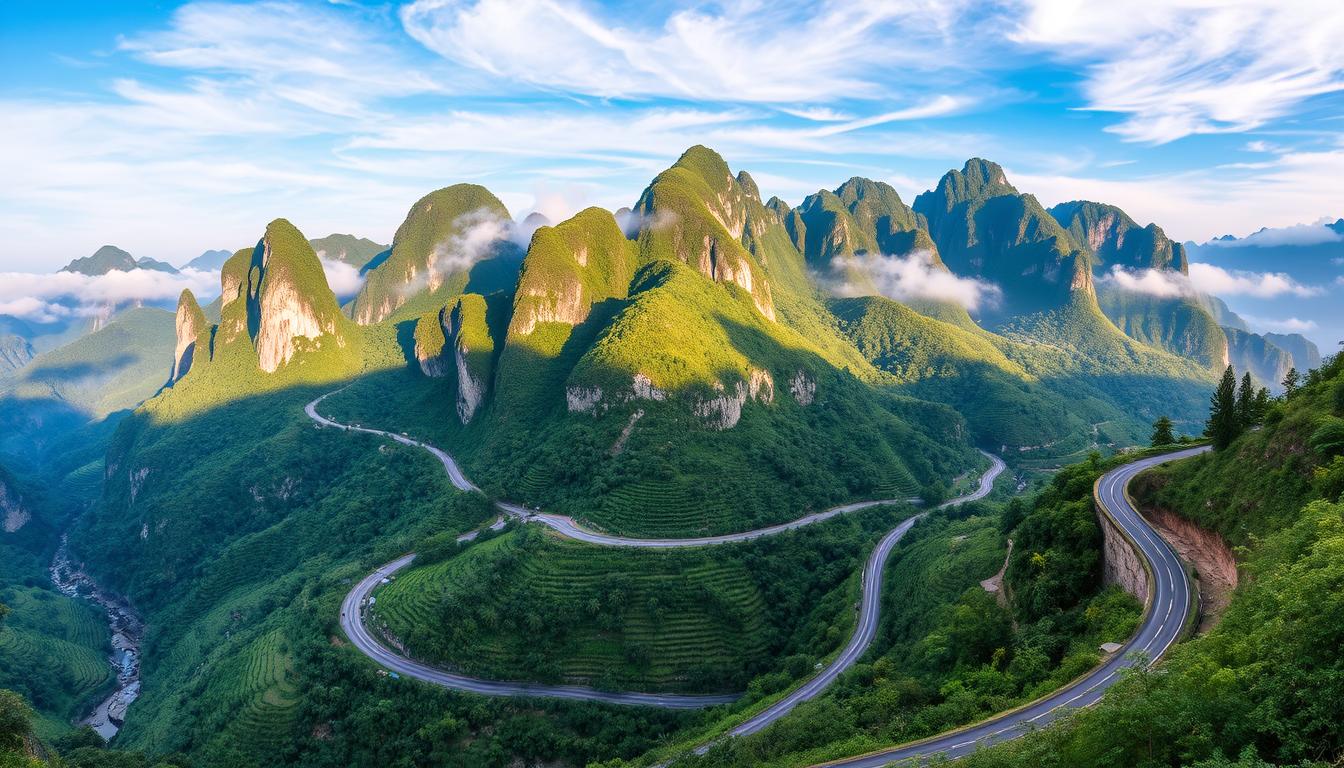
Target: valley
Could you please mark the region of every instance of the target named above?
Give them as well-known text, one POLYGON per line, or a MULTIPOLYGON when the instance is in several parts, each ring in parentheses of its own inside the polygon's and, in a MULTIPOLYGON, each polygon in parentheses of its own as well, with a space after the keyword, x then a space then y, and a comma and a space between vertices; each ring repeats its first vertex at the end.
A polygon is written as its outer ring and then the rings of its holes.
MULTIPOLYGON (((1180 283, 1190 268, 1182 245, 1100 202, 1044 207, 994 163, 974 157, 908 205, 887 184, 857 177, 790 207, 707 147, 694 145, 650 181, 629 210, 586 209, 558 223, 534 214, 521 221, 486 187, 455 183, 417 199, 388 247, 347 234, 312 241, 287 219, 271 220, 254 246, 212 255, 219 293, 182 289, 168 331, 162 309, 114 311, 102 329, 0 374, 1 417, 28 430, 0 446, 15 474, 4 545, 25 563, 78 561, 100 595, 123 595, 144 617, 112 645, 136 661, 81 686, 53 678, 38 721, 69 752, 72 702, 91 707, 111 754, 169 756, 201 766, 410 764, 628 766, 875 766, 905 759, 1011 760, 1083 722, 1156 666, 1180 665, 1192 599, 1184 563, 1142 517, 1125 489, 1206 461, 1192 437, 1203 429, 1211 390, 1233 375, 1232 408, 1243 440, 1269 429, 1295 396, 1284 366, 1327 366, 1304 337, 1254 335, 1212 297, 1158 297, 1122 287, 1112 269, 1146 270, 1180 283), (908 293, 892 273, 959 287, 953 293, 908 293), (333 258, 360 275, 359 289, 339 288, 333 258), (68 418, 38 419, 41 386, 68 418), (83 359, 96 371, 124 366, 126 378, 84 375, 83 359)), ((0 596, 21 608, 14 626, 34 634, 26 568, 0 572, 0 596)), ((75 265, 100 274, 169 271, 103 250, 110 261, 75 265)))

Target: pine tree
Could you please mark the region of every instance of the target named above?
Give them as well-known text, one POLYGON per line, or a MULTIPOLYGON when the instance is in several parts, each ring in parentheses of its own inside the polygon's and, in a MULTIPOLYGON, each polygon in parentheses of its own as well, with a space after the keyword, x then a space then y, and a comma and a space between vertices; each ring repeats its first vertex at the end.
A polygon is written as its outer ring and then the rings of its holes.
POLYGON ((1168 416, 1163 415, 1154 423, 1151 438, 1151 445, 1155 447, 1169 445, 1175 443, 1176 439, 1173 432, 1173 423, 1168 416))
POLYGON ((1237 393, 1236 404, 1236 417, 1241 430, 1249 428, 1254 422, 1254 402, 1255 390, 1250 373, 1246 372, 1243 376, 1237 393))
POLYGON ((1237 416, 1236 401, 1236 377, 1232 367, 1228 366, 1212 398, 1210 415, 1206 427, 1206 435, 1211 438, 1216 449, 1223 449, 1230 445, 1240 433, 1240 424, 1237 416))
POLYGON ((1263 424, 1270 406, 1271 397, 1268 388, 1261 387, 1257 392, 1255 397, 1253 409, 1254 415, 1254 423, 1258 425, 1263 424))
POLYGON ((1284 395, 1287 399, 1292 396, 1300 384, 1300 376, 1294 367, 1290 367, 1282 382, 1284 389, 1284 395))

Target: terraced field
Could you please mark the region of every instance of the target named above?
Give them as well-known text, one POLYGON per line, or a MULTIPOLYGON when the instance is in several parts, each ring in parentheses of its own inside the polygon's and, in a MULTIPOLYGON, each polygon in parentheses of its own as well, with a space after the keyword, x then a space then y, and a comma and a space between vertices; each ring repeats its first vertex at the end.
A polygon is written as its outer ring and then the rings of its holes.
POLYGON ((244 667, 237 679, 242 706, 232 727, 239 741, 254 746, 260 753, 275 753, 288 742, 297 714, 299 695, 291 679, 292 665, 290 657, 283 647, 283 636, 277 629, 260 637, 252 643, 242 658, 244 667))
POLYGON ((673 552, 620 550, 590 546, 529 532, 528 537, 516 532, 480 543, 443 562, 412 569, 377 592, 372 627, 382 623, 418 657, 496 679, 534 679, 641 690, 727 690, 767 657, 769 634, 762 597, 746 568, 698 550, 673 552))
POLYGON ((621 486, 612 490, 597 512, 592 515, 603 528, 620 531, 641 530, 647 538, 678 538, 693 533, 708 533, 715 522, 729 518, 724 501, 721 497, 704 498, 685 484, 646 481, 621 486))
POLYGON ((47 589, 16 587, 0 591, 0 599, 13 609, 0 636, 0 687, 28 691, 50 730, 60 730, 113 681, 113 674, 107 658, 109 652, 107 627, 100 613, 89 605, 47 589))

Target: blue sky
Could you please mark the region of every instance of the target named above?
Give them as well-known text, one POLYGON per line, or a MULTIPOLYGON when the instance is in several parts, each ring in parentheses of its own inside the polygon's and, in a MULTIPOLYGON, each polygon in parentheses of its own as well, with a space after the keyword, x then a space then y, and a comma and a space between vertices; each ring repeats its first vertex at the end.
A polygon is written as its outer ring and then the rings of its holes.
POLYGON ((1080 197, 1118 203, 1141 222, 1158 221, 1174 239, 1194 240, 1344 217, 1344 5, 1337 2, 1103 3, 1056 0, 846 2, 600 3, 565 0, 423 0, 406 3, 312 2, 6 2, 0 8, 0 96, 7 119, 0 124, 0 151, 8 181, 0 195, 0 230, 12 246, 0 259, 0 270, 46 271, 111 242, 139 255, 181 263, 208 248, 236 248, 254 240, 269 219, 286 216, 312 237, 340 230, 387 241, 415 198, 449 183, 474 180, 493 189, 517 215, 536 208, 554 217, 594 204, 613 208, 633 202, 649 179, 691 144, 706 143, 788 202, 857 174, 887 180, 908 200, 972 155, 1003 163, 1012 181, 1047 204, 1080 197))

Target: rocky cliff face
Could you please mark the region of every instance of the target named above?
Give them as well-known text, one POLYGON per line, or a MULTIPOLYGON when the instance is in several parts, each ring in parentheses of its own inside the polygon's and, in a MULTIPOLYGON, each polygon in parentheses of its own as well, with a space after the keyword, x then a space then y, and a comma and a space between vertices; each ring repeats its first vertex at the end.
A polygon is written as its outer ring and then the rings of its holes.
POLYGON ((1075 201, 1060 204, 1049 209, 1050 215, 1073 236, 1076 242, 1085 247, 1096 257, 1098 267, 1120 266, 1127 269, 1154 269, 1184 273, 1188 273, 1188 259, 1183 245, 1170 240, 1159 226, 1152 224, 1142 227, 1120 208, 1110 205, 1087 201, 1075 201))
POLYGON ((175 318, 176 342, 173 367, 170 381, 176 382, 188 373, 197 355, 208 355, 210 326, 199 304, 189 289, 183 291, 180 296, 175 318))
POLYGON ((487 307, 486 300, 478 294, 465 294, 449 309, 445 310, 443 326, 447 342, 451 345, 457 378, 456 410, 460 421, 465 425, 472 421, 485 399, 488 385, 492 378, 495 342, 490 332, 486 317, 487 307))
POLYGON ((0 477, 0 522, 5 533, 14 533, 24 527, 31 519, 31 513, 16 490, 0 477))
POLYGON ((775 320, 775 311, 771 287, 758 257, 748 246, 768 222, 778 217, 761 203, 755 183, 745 173, 734 177, 721 157, 705 147, 691 147, 670 169, 658 175, 641 196, 632 214, 639 223, 638 240, 641 253, 646 260, 661 259, 677 260, 692 266, 709 279, 738 286, 750 296, 752 304, 766 318, 775 320))
POLYGON ((340 322, 344 319, 328 286, 318 258, 303 235, 287 221, 279 219, 270 224, 253 257, 253 266, 248 277, 249 316, 256 316, 254 340, 261 371, 273 372, 293 358, 300 339, 316 340, 328 334, 339 347, 346 343, 339 333, 340 322))
POLYGON ((748 400, 754 400, 763 404, 771 404, 774 399, 774 382, 769 373, 763 370, 751 369, 745 381, 738 381, 728 388, 720 382, 715 384, 716 395, 700 399, 693 404, 693 412, 704 420, 711 429, 722 430, 733 428, 740 421, 742 410, 748 400))
POLYGON ((414 344, 414 354, 423 374, 433 378, 446 376, 451 362, 443 355, 447 348, 447 337, 445 327, 445 309, 422 314, 417 321, 413 332, 414 344))

